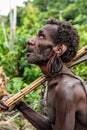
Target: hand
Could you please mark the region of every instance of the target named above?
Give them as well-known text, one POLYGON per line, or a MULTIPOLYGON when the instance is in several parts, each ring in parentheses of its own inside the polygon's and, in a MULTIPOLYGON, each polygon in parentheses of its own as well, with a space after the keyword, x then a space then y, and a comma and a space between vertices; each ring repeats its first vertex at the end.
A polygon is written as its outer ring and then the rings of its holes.
POLYGON ((1 110, 10 111, 17 108, 17 107, 20 103, 20 101, 19 101, 10 107, 9 107, 3 102, 5 101, 11 97, 13 95, 8 95, 10 96, 4 96, 0 101, 0 112, 1 110))
POLYGON ((0 101, 0 111, 3 110, 8 110, 9 109, 8 106, 3 102, 9 98, 8 96, 4 96, 0 101))

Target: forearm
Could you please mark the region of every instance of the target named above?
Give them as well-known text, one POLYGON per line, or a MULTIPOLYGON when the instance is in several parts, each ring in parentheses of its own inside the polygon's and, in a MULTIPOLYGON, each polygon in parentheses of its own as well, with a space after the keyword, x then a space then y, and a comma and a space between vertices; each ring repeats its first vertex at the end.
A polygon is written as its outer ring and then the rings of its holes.
POLYGON ((51 124, 48 119, 43 116, 32 109, 25 103, 22 101, 21 100, 20 104, 17 109, 21 112, 22 112, 25 118, 35 127, 39 130, 52 130, 51 124))

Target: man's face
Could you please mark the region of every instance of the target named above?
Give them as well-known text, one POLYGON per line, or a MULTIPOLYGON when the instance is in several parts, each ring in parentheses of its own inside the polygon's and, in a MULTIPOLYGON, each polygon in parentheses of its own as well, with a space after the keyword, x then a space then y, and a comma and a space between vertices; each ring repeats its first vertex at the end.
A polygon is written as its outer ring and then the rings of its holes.
POLYGON ((54 47, 53 41, 51 37, 51 32, 52 34, 54 30, 55 31, 56 28, 57 30, 57 26, 56 25, 52 25, 48 24, 44 26, 38 31, 38 32, 35 38, 33 38, 27 41, 27 56, 26 54, 27 58, 27 61, 30 63, 37 64, 35 65, 40 65, 46 63, 47 63, 47 62, 53 54, 53 45, 54 47))

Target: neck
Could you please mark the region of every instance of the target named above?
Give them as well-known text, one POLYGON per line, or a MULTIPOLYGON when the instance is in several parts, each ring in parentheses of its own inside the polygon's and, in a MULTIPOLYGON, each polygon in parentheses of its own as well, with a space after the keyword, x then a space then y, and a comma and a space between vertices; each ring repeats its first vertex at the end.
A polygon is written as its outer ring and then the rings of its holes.
POLYGON ((60 74, 64 72, 66 72, 67 68, 66 66, 59 57, 56 56, 52 56, 47 63, 41 66, 40 67, 42 71, 46 76, 47 77, 55 77, 55 76, 60 74))

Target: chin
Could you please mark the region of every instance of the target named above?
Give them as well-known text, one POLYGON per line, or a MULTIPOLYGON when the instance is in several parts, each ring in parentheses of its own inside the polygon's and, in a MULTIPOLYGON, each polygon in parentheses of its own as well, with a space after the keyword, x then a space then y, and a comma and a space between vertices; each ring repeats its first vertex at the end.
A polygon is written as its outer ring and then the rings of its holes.
POLYGON ((33 64, 34 64, 33 60, 29 58, 27 58, 28 63, 33 64))
POLYGON ((32 63, 32 59, 26 55, 26 59, 28 62, 29 63, 33 64, 32 63))
POLYGON ((32 55, 26 55, 26 60, 27 58, 28 63, 33 64, 34 64, 38 65, 43 63, 43 57, 40 56, 42 55, 36 55, 38 56, 32 55))
POLYGON ((35 59, 28 57, 26 58, 29 64, 36 64, 37 61, 35 59))

